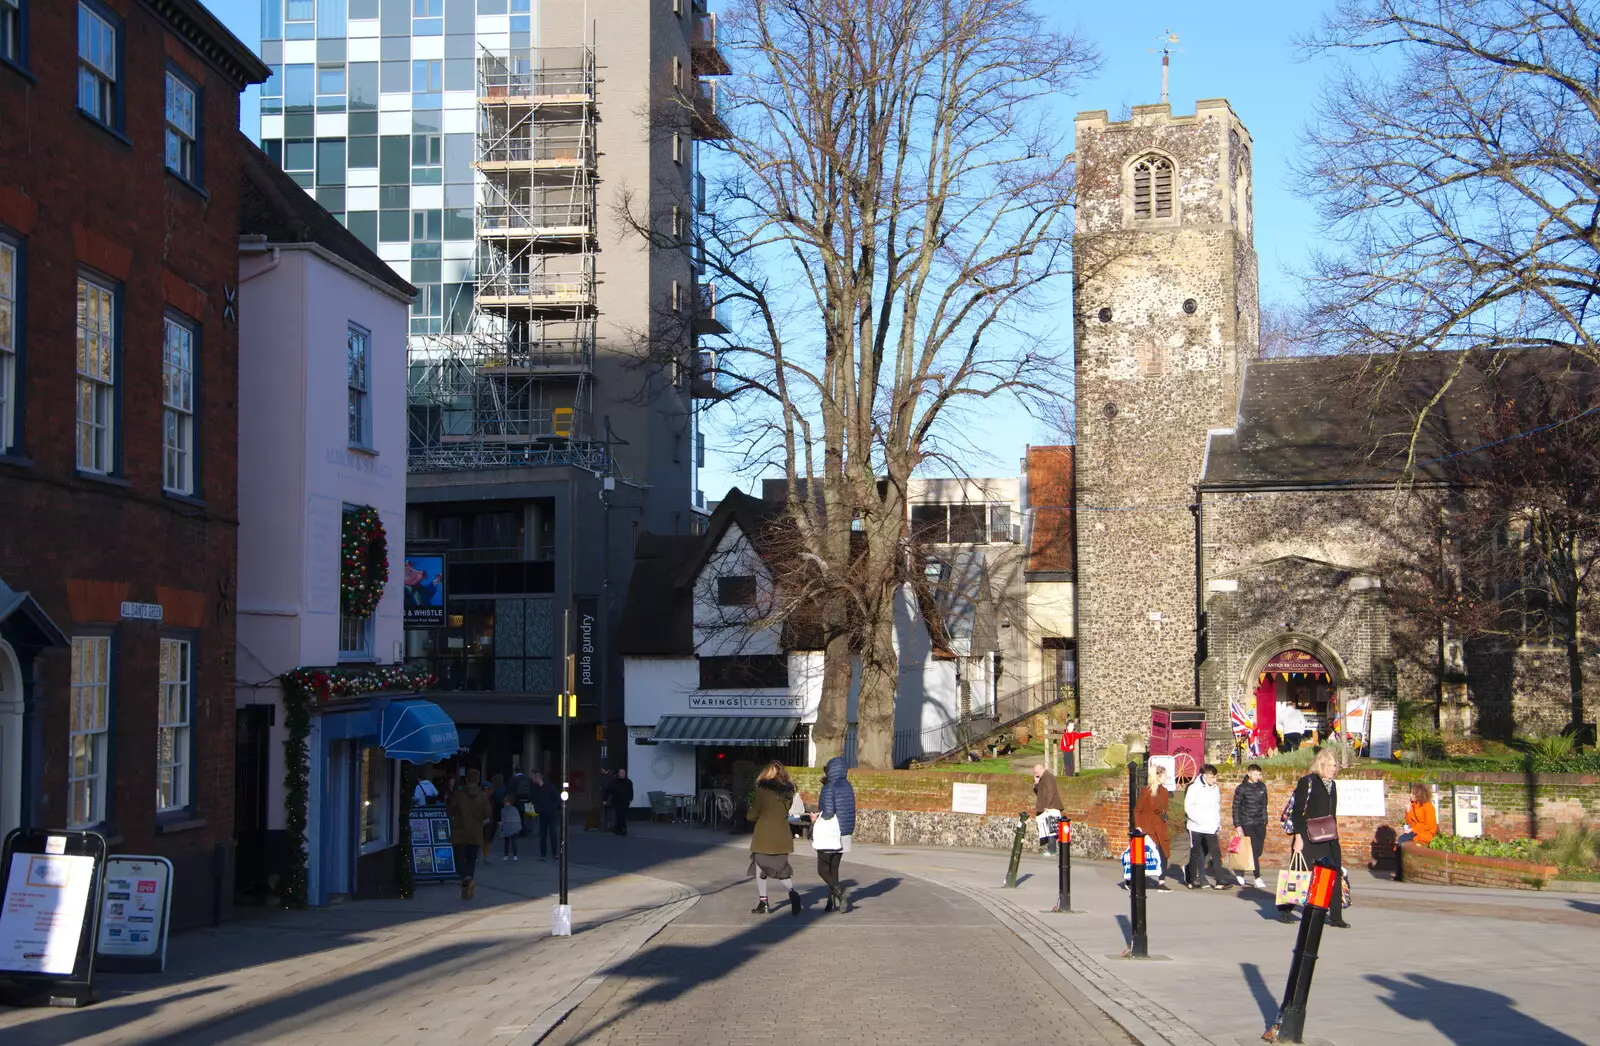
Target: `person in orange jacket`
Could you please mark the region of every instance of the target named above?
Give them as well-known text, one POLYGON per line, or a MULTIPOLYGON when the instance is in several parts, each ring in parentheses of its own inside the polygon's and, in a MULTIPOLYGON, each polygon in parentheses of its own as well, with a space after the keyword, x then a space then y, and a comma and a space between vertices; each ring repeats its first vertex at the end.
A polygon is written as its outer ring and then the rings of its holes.
POLYGON ((1416 783, 1411 786, 1411 800, 1405 815, 1406 831, 1401 834, 1400 842, 1413 841, 1422 846, 1428 845, 1438 834, 1438 820, 1430 789, 1426 784, 1416 783))

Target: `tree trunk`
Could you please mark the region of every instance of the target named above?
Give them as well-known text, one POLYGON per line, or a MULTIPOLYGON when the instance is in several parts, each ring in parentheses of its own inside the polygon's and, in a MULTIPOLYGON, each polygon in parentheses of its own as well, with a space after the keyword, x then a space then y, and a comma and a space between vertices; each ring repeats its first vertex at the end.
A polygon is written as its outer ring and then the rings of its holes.
POLYGON ((1583 658, 1580 642, 1578 614, 1574 612, 1570 616, 1566 650, 1569 678, 1571 713, 1571 730, 1581 738, 1585 729, 1584 680, 1583 658))
POLYGON ((861 658, 861 683, 858 701, 858 765, 870 769, 893 769, 894 739, 894 708, 898 677, 898 659, 894 644, 894 617, 896 586, 886 585, 886 598, 880 597, 872 620, 862 629, 861 658))
POLYGON ((825 648, 821 694, 817 719, 813 732, 817 766, 824 765, 829 759, 845 754, 845 737, 847 729, 848 700, 852 673, 851 655, 848 634, 841 629, 832 633, 825 648))

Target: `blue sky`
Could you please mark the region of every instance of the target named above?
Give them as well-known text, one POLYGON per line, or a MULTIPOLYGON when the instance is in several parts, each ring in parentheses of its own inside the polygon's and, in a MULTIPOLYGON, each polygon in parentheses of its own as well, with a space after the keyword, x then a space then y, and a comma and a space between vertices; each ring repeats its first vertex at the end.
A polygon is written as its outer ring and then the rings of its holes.
MULTIPOLYGON (((1069 122, 1077 110, 1108 109, 1114 117, 1126 106, 1159 102, 1160 57, 1152 53, 1168 28, 1181 38, 1172 60, 1170 99, 1174 113, 1192 112, 1196 98, 1226 97, 1254 138, 1255 229, 1263 302, 1295 302, 1300 296, 1294 271, 1303 266, 1316 235, 1314 210, 1295 190, 1287 166, 1328 69, 1319 63, 1297 61, 1293 38, 1313 27, 1326 3, 1271 3, 1264 0, 1153 0, 1140 4, 1096 5, 1058 0, 1035 0, 1065 28, 1076 26, 1099 50, 1105 62, 1101 73, 1061 106, 1062 119, 1069 122)), ((989 453, 963 462, 974 475, 1013 475, 1027 444, 1056 442, 1050 424, 1017 420, 1018 412, 1008 407, 996 411, 1002 418, 974 433, 972 442, 989 453)), ((248 45, 259 45, 259 0, 206 0, 213 12, 248 45)), ((701 485, 709 499, 719 498, 731 484, 751 484, 727 471, 718 457, 716 411, 706 423, 710 453, 701 485)), ((242 122, 248 134, 257 131, 254 94, 244 104, 242 122)))

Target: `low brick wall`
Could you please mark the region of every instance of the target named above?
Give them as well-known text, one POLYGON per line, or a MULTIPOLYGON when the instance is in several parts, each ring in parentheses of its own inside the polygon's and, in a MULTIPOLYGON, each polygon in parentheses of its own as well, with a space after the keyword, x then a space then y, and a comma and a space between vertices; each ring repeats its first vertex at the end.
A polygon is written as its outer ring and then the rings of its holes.
MULTIPOLYGON (((1481 773, 1430 773, 1397 766, 1344 771, 1341 780, 1386 780, 1384 817, 1341 817, 1339 827, 1346 865, 1392 864, 1413 781, 1440 785, 1440 827, 1447 834, 1454 830, 1449 788, 1453 784, 1477 785, 1482 789, 1485 834, 1495 839, 1549 838, 1567 824, 1600 823, 1600 777, 1589 775, 1532 775, 1481 773)), ((1017 811, 1033 813, 1032 779, 1026 774, 973 774, 956 771, 851 771, 851 777, 861 817, 871 811, 936 815, 928 818, 896 819, 895 842, 904 845, 1010 846, 1017 811), (960 781, 988 785, 988 816, 951 813, 952 785, 960 781)), ((1091 846, 1119 854, 1126 840, 1128 812, 1127 779, 1123 772, 1059 779, 1065 813, 1091 846)), ((1289 858, 1291 840, 1278 826, 1279 815, 1301 774, 1295 771, 1267 774, 1269 820, 1263 865, 1280 868, 1289 858)), ((1182 860, 1188 852, 1181 790, 1174 798, 1168 814, 1175 858, 1182 860)), ((822 777, 820 768, 795 768, 790 771, 806 800, 814 806, 822 777)), ((1244 775, 1234 772, 1222 775, 1224 836, 1231 824, 1231 796, 1244 775)), ((870 841, 888 842, 886 818, 881 835, 870 841)))
POLYGON ((1560 872, 1556 866, 1531 863, 1509 859, 1450 853, 1431 849, 1409 842, 1401 845, 1401 856, 1405 881, 1413 883, 1534 890, 1544 889, 1560 872))
MULTIPOLYGON (((854 839, 863 842, 889 845, 943 847, 971 847, 1009 850, 1013 844, 1017 822, 1016 816, 962 814, 950 812, 866 810, 858 809, 854 839)), ((1074 825, 1072 852, 1076 857, 1101 858, 1109 856, 1106 832, 1091 825, 1074 825)), ((1030 816, 1024 846, 1030 850, 1037 845, 1034 824, 1030 816)))

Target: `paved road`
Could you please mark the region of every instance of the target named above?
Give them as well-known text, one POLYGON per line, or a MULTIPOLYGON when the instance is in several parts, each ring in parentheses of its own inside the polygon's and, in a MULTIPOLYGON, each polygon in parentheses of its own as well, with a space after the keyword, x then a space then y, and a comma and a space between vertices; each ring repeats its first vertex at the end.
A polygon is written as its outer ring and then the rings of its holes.
POLYGON ((813 858, 796 854, 795 865, 808 907, 797 919, 786 908, 761 917, 750 914, 756 898, 753 882, 743 877, 748 855, 706 832, 677 834, 688 842, 638 838, 616 842, 597 860, 615 867, 632 867, 694 886, 703 893, 698 903, 625 963, 545 1041, 552 1046, 629 1046, 719 1043, 783 1046, 874 1046, 926 1037, 936 1029, 937 1041, 956 1043, 1064 1042, 1089 1046, 1125 1046, 1135 1041, 1040 959, 1039 955, 969 896, 851 859, 845 881, 853 882, 857 908, 851 913, 825 914, 813 858))

